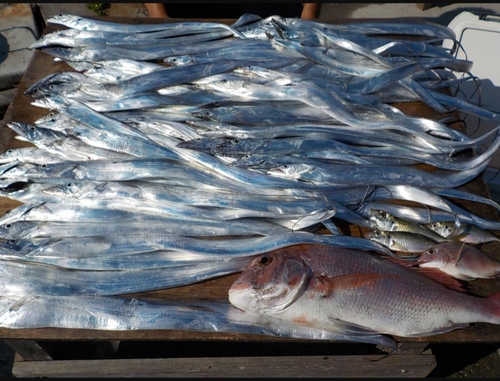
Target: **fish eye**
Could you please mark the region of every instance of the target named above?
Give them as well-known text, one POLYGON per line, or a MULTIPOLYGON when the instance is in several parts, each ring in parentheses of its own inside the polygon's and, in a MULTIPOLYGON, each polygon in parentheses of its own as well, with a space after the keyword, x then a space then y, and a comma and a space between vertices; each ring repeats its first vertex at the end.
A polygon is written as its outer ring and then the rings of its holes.
POLYGON ((12 224, 10 223, 7 224, 6 225, 5 223, 4 228, 9 229, 12 227, 12 224))
POLYGON ((31 131, 36 131, 36 127, 34 126, 30 126, 29 129, 31 131))
POLYGON ((272 257, 264 256, 260 258, 257 263, 259 266, 263 266, 267 265, 273 261, 272 257))
POLYGON ((428 252, 428 254, 432 255, 436 253, 434 249, 429 249, 428 252))

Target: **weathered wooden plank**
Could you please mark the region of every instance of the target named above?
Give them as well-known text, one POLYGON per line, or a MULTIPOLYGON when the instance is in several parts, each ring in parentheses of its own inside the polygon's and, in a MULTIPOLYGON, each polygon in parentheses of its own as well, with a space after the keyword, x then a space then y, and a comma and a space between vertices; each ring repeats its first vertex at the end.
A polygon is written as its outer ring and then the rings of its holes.
POLYGON ((12 371, 15 377, 80 377, 84 378, 99 377, 256 377, 288 377, 292 378, 305 377, 312 378, 319 377, 340 378, 353 377, 422 378, 427 376, 436 366, 436 361, 434 355, 411 355, 395 355, 383 358, 374 355, 338 356, 327 356, 245 357, 206 358, 132 359, 97 360, 41 361, 15 362, 12 371))

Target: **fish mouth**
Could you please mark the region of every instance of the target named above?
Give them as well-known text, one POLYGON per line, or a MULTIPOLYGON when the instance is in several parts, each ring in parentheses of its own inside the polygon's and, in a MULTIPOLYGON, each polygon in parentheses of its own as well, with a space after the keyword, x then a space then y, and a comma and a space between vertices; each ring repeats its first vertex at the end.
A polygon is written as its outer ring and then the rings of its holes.
POLYGON ((441 261, 438 262, 432 259, 421 258, 423 257, 421 255, 417 260, 418 267, 419 266, 425 268, 436 268, 440 269, 445 267, 448 263, 448 261, 445 262, 441 261))
POLYGON ((10 122, 6 124, 8 127, 18 134, 19 135, 15 138, 19 140, 30 141, 26 139, 26 135, 25 131, 22 127, 22 125, 18 122, 10 122))
POLYGON ((236 282, 232 284, 228 292, 228 299, 231 304, 236 307, 240 309, 245 310, 250 309, 255 311, 258 309, 254 306, 255 302, 251 304, 253 298, 246 293, 247 290, 252 288, 248 282, 240 282, 236 281, 236 282))
POLYGON ((231 286, 229 290, 229 294, 243 290, 251 288, 254 288, 248 282, 244 281, 239 282, 237 279, 231 286))

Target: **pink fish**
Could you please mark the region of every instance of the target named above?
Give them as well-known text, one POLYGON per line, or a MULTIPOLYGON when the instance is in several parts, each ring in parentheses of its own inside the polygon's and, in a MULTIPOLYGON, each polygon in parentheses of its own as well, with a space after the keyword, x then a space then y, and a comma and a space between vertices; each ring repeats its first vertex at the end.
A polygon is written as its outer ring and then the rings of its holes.
POLYGON ((500 276, 500 262, 481 250, 465 243, 453 242, 446 242, 437 244, 431 248, 421 253, 417 262, 420 267, 431 268, 437 268, 442 271, 457 279, 464 280, 472 280, 478 278, 495 278, 500 276))
MULTIPOLYGON (((417 337, 442 333, 464 327, 473 322, 500 324, 500 292, 486 298, 455 291, 411 268, 405 267, 381 256, 358 250, 311 244, 294 246, 260 255, 251 261, 229 289, 229 300, 233 305, 243 310, 251 311, 312 327, 354 335, 360 335, 377 333, 394 335, 402 337, 417 337)), ((454 279, 444 274, 448 279, 454 279)))

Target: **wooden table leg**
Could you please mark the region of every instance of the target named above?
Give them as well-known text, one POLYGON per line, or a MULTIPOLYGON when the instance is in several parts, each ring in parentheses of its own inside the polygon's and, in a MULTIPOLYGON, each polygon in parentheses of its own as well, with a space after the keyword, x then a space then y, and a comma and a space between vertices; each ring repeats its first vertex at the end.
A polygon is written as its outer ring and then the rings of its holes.
POLYGON ((26 361, 48 361, 52 360, 51 356, 34 340, 14 339, 4 339, 4 342, 8 345, 18 354, 26 361))

